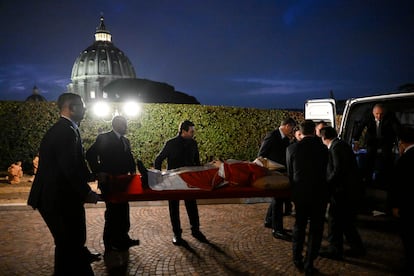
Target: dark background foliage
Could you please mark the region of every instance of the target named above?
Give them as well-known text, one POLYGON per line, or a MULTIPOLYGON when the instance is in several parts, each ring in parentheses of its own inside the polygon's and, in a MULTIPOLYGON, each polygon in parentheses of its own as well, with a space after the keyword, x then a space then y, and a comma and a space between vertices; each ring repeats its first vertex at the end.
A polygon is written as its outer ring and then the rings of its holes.
MULTIPOLYGON (((195 138, 199 145, 201 162, 205 163, 214 158, 249 160, 255 160, 262 139, 267 132, 272 130, 279 125, 281 120, 287 116, 292 116, 299 122, 303 120, 303 114, 299 112, 290 112, 282 110, 273 110, 185 104, 143 104, 140 114, 137 118, 128 118, 129 127, 127 136, 130 140, 133 151, 135 157, 141 159, 147 167, 151 167, 156 156, 167 140, 177 135, 179 122, 187 119, 193 121, 196 127, 195 138)), ((24 102, 2 101, 0 105, 0 128, 4 131, 0 137, 0 171, 5 171, 10 164, 17 161, 22 161, 25 173, 29 173, 32 168, 32 159, 36 154, 42 138, 47 129, 55 123, 58 118, 58 110, 55 102, 24 102)), ((94 118, 91 110, 87 110, 86 115, 80 126, 85 149, 89 149, 99 132, 111 130, 110 117, 105 120, 94 118)), ((118 109, 119 103, 113 103, 113 110, 118 109)))

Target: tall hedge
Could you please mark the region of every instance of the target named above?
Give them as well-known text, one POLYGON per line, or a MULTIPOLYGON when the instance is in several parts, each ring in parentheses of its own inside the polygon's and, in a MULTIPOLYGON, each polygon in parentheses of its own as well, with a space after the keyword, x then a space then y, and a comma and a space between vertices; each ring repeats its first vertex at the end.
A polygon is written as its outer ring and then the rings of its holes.
MULTIPOLYGON (((204 163, 214 158, 251 160, 255 158, 262 139, 267 132, 277 127, 282 119, 287 116, 291 116, 300 122, 303 118, 302 112, 290 112, 282 110, 272 110, 215 106, 176 104, 144 104, 137 118, 128 118, 128 132, 127 136, 130 140, 135 158, 141 159, 146 166, 150 167, 156 156, 167 140, 177 135, 179 122, 187 119, 193 121, 196 127, 195 138, 199 145, 201 162, 204 163)), ((4 131, 0 138, 0 170, 4 171, 12 163, 19 160, 23 162, 23 166, 26 172, 31 169, 33 156, 37 153, 40 142, 47 129, 55 123, 58 118, 58 110, 55 102, 15 102, 5 101, 0 103, 0 128, 4 131)), ((85 149, 89 149, 99 132, 111 130, 110 117, 105 120, 95 118, 89 108, 80 127, 85 149)), ((119 104, 113 103, 113 110, 120 109, 119 104)))

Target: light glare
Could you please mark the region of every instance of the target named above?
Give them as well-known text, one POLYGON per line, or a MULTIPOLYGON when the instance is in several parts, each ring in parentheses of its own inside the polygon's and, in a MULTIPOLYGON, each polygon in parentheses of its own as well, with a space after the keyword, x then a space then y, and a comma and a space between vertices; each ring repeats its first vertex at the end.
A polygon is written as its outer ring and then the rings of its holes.
POLYGON ((101 117, 107 117, 110 112, 110 108, 108 104, 104 102, 97 102, 93 107, 93 111, 96 116, 101 117))
POLYGON ((134 117, 138 115, 139 114, 141 110, 141 106, 136 102, 135 102, 129 101, 131 102, 126 102, 123 106, 123 111, 125 114, 126 115, 130 117, 134 117))

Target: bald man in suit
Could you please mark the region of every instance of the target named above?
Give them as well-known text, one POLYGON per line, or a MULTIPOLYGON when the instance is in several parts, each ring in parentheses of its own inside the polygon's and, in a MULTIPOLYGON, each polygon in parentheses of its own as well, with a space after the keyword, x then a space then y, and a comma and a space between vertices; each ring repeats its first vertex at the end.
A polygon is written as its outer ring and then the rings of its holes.
POLYGON ((85 106, 79 94, 65 93, 59 96, 57 103, 60 113, 60 118, 46 133, 41 142, 39 152, 39 167, 28 198, 28 204, 39 211, 47 225, 54 239, 55 247, 55 254, 54 275, 94 275, 90 263, 98 259, 98 254, 94 255, 85 247, 86 237, 86 227, 84 203, 97 203, 98 195, 92 191, 88 183, 91 175, 86 163, 80 135, 78 127, 85 114, 85 106))

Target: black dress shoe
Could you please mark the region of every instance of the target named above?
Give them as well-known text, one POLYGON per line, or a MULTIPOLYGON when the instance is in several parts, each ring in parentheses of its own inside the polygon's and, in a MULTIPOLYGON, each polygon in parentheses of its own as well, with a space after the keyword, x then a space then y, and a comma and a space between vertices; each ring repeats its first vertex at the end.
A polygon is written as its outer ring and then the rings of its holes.
POLYGON ((319 256, 323 257, 321 258, 326 258, 334 260, 342 260, 343 258, 343 254, 339 252, 340 251, 335 248, 329 247, 325 248, 321 248, 319 252, 319 256))
POLYGON ((100 261, 101 259, 101 254, 99 253, 89 253, 87 258, 88 258, 89 263, 94 263, 92 262, 100 261))
POLYGON ((134 239, 129 239, 127 242, 127 246, 128 248, 130 247, 137 246, 141 243, 140 242, 137 238, 136 240, 134 239))
POLYGON ((366 251, 365 248, 361 248, 357 249, 352 248, 344 251, 344 255, 350 257, 355 258, 362 257, 366 255, 366 251))
POLYGON ((337 254, 333 252, 320 252, 319 255, 320 257, 329 259, 334 260, 342 260, 343 258, 344 257, 340 254, 337 254))
POLYGON ((87 247, 83 247, 83 250, 82 254, 86 260, 90 263, 97 261, 99 261, 102 259, 100 258, 101 254, 99 253, 92 253, 87 247))
POLYGON ((295 266, 300 272, 304 272, 304 264, 303 260, 299 259, 295 260, 293 262, 295 266))
POLYGON ((267 228, 272 228, 272 223, 270 222, 265 221, 264 223, 264 227, 267 228))
POLYGON ((292 236, 284 231, 277 231, 273 230, 272 233, 273 237, 277 239, 281 239, 287 241, 292 241, 292 236))
POLYGON ((177 246, 180 246, 184 244, 184 241, 181 236, 175 236, 174 234, 172 241, 173 244, 177 246))
POLYGON ((131 247, 136 246, 140 244, 140 242, 137 238, 137 240, 133 239, 128 239, 128 240, 121 242, 113 243, 110 247, 111 250, 116 251, 125 251, 129 249, 131 247))
POLYGON ((312 267, 305 268, 305 276, 310 276, 315 275, 319 272, 317 268, 316 270, 316 268, 312 266, 312 267))
POLYGON ((192 231, 192 236, 198 240, 199 241, 203 243, 208 243, 208 240, 207 239, 202 232, 198 230, 199 231, 192 231))

